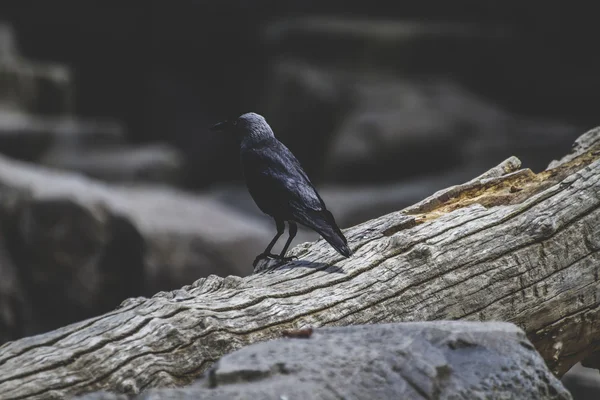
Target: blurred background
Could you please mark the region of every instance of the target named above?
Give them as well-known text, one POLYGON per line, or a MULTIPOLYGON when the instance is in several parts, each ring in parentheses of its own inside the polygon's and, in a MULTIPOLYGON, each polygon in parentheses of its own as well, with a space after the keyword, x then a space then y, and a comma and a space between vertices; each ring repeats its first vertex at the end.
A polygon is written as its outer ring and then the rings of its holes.
MULTIPOLYGON (((600 81, 596 15, 580 3, 557 1, 422 0, 418 2, 330 0, 311 1, 281 0, 159 1, 1 0, 0 11, 0 342, 48 330, 113 309, 124 299, 178 288, 210 274, 243 276, 251 273, 251 262, 275 234, 273 222, 258 211, 242 183, 236 143, 232 139, 206 130, 212 123, 250 111, 264 114, 279 138, 296 154, 343 228, 405 207, 449 185, 465 182, 514 154, 536 173, 567 152, 576 137, 599 123, 600 81)), ((293 244, 315 239, 317 235, 302 230, 293 244)))

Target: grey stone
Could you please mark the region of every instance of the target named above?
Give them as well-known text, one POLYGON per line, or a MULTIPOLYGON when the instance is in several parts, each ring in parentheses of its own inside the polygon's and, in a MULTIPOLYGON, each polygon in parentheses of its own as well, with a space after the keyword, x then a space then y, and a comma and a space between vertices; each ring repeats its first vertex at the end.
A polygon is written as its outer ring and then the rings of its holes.
POLYGON ((0 152, 15 158, 28 161, 36 161, 50 150, 59 148, 77 151, 83 146, 101 146, 122 143, 124 136, 123 127, 115 121, 92 119, 78 119, 68 116, 43 116, 30 114, 17 110, 0 107, 0 152))
POLYGON ((273 122, 275 133, 296 153, 303 166, 310 171, 321 171, 311 175, 313 179, 339 183, 366 184, 395 181, 405 178, 436 173, 460 167, 468 167, 482 170, 500 162, 509 154, 515 154, 534 170, 543 170, 554 155, 563 153, 582 130, 578 127, 553 118, 535 118, 512 113, 482 96, 477 95, 455 80, 441 77, 433 74, 411 79, 377 70, 371 72, 307 62, 296 63, 274 61, 267 115, 284 115, 284 122, 273 122), (299 98, 303 104, 326 104, 327 114, 313 112, 310 106, 298 106, 299 98), (293 85, 294 90, 286 89, 287 85, 293 85))
POLYGON ((166 144, 159 143, 139 146, 105 146, 98 148, 84 148, 74 149, 70 147, 58 146, 44 155, 40 162, 45 165, 58 169, 79 172, 87 176, 110 182, 133 182, 162 183, 176 185, 181 183, 184 163, 183 155, 176 149, 166 144))
POLYGON ((72 93, 74 89, 70 70, 62 65, 32 61, 24 58, 19 54, 13 29, 8 25, 0 23, 0 152, 15 158, 34 162, 51 148, 66 147, 73 151, 75 145, 88 144, 92 143, 96 146, 107 144, 121 143, 123 139, 123 127, 114 121, 98 119, 82 119, 73 117, 72 93))
POLYGON ((64 66, 56 64, 37 62, 24 59, 19 53, 13 29, 9 25, 0 23, 0 107, 8 107, 32 113, 59 115, 64 115, 73 111, 73 84, 70 70, 64 66))
POLYGON ((457 65, 465 65, 471 60, 473 51, 478 51, 482 58, 498 50, 513 37, 512 32, 505 26, 486 26, 457 22, 415 21, 333 16, 307 16, 282 19, 277 20, 266 27, 264 33, 264 41, 274 54, 332 65, 368 70, 376 68, 406 72, 447 72, 457 65))
POLYGON ((34 326, 26 327, 30 333, 37 333, 109 311, 127 298, 180 287, 210 274, 243 276, 252 273, 252 260, 271 238, 271 231, 267 225, 204 197, 160 187, 123 187, 109 186, 73 173, 60 172, 0 157, 0 221, 6 237, 6 244, 32 307, 34 326))
POLYGON ((344 116, 350 111, 351 103, 351 97, 347 96, 346 89, 328 74, 318 68, 314 68, 309 65, 284 61, 276 63, 270 67, 270 80, 265 96, 268 113, 268 120, 276 135, 295 155, 300 161, 312 180, 317 181, 323 177, 323 166, 331 151, 333 136, 344 116))
POLYGON ((577 127, 557 121, 519 117, 472 93, 457 83, 442 79, 417 80, 409 81, 400 79, 376 77, 360 80, 355 85, 356 106, 351 115, 346 119, 337 133, 326 170, 330 171, 329 178, 339 180, 359 179, 366 180, 370 176, 382 176, 389 179, 435 172, 466 164, 484 168, 502 161, 509 154, 515 154, 534 169, 544 168, 549 160, 547 154, 568 146, 577 136, 577 127))
POLYGON ((562 377, 561 381, 570 392, 575 400, 591 400, 600 398, 600 372, 596 369, 583 367, 580 363, 578 363, 562 377))
MULTIPOLYGON (((6 239, 4 233, 0 229, 0 343, 2 343, 25 336, 29 333, 26 328, 31 324, 29 309, 29 304, 26 303, 22 285, 18 275, 18 272, 6 246, 6 239)), ((6 227, 0 226, 1 229, 6 227)))
POLYGON ((265 29, 263 41, 270 46, 273 57, 266 91, 269 118, 275 118, 273 126, 309 171, 320 171, 311 175, 318 180, 370 184, 380 181, 388 182, 468 165, 482 169, 501 161, 509 154, 514 154, 535 170, 542 170, 553 156, 565 152, 582 128, 551 117, 539 118, 515 113, 473 90, 472 82, 474 53, 478 54, 477 67, 485 69, 487 62, 492 72, 498 69, 497 62, 516 39, 515 32, 506 26, 492 25, 487 27, 459 22, 443 23, 326 16, 322 17, 306 16, 275 21, 265 29), (283 115, 281 124, 276 121, 277 115, 283 115), (327 112, 314 111, 313 105, 327 112), (286 131, 293 132, 288 139, 286 131))

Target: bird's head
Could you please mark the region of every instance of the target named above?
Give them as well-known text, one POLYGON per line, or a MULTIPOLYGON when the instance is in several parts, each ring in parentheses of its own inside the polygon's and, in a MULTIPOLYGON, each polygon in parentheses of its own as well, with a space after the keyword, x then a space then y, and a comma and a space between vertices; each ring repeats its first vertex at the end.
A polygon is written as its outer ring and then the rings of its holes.
POLYGON ((223 121, 213 125, 210 129, 216 132, 223 132, 234 135, 237 138, 243 142, 256 142, 269 137, 274 137, 273 131, 263 116, 253 112, 249 112, 242 115, 235 119, 223 121))

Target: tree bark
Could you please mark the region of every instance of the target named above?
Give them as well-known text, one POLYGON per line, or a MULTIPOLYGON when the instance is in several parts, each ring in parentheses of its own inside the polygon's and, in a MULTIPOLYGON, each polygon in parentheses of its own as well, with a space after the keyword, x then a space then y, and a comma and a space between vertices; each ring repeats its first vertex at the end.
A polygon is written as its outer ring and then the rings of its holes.
POLYGON ((520 162, 513 157, 470 182, 441 191, 411 207, 358 225, 345 231, 355 255, 348 259, 342 258, 323 240, 294 247, 293 253, 300 259, 281 265, 262 264, 254 275, 243 278, 211 276, 172 292, 160 292, 153 297, 129 299, 113 312, 40 335, 19 340, 0 347, 0 398, 58 398, 100 390, 135 393, 151 387, 178 386, 190 383, 222 355, 248 344, 282 336, 282 331, 310 326, 326 326, 426 320, 501 320, 520 325, 553 372, 560 376, 573 365, 600 350, 600 128, 582 135, 569 155, 538 174, 520 167, 520 162))

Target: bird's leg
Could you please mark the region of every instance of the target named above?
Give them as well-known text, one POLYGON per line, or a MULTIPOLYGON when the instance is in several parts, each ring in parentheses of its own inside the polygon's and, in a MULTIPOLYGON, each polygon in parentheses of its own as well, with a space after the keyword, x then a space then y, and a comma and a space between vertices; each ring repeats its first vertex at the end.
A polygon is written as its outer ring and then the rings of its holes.
POLYGON ((252 266, 256 266, 256 265, 260 259, 271 257, 272 258, 280 258, 276 255, 271 253, 272 248, 273 248, 277 241, 285 231, 285 225, 284 221, 280 220, 276 220, 276 225, 277 233, 268 245, 263 253, 259 254, 255 259, 252 266))
POLYGON ((262 255, 269 256, 274 256, 271 252, 272 249, 278 240, 283 234, 285 231, 285 226, 284 222, 280 220, 276 220, 276 225, 277 233, 266 248, 262 255))
POLYGON ((285 257, 285 255, 292 241, 296 235, 297 233, 297 226, 296 222, 288 221, 289 229, 289 236, 278 258, 283 261, 289 261, 296 257, 285 257))

